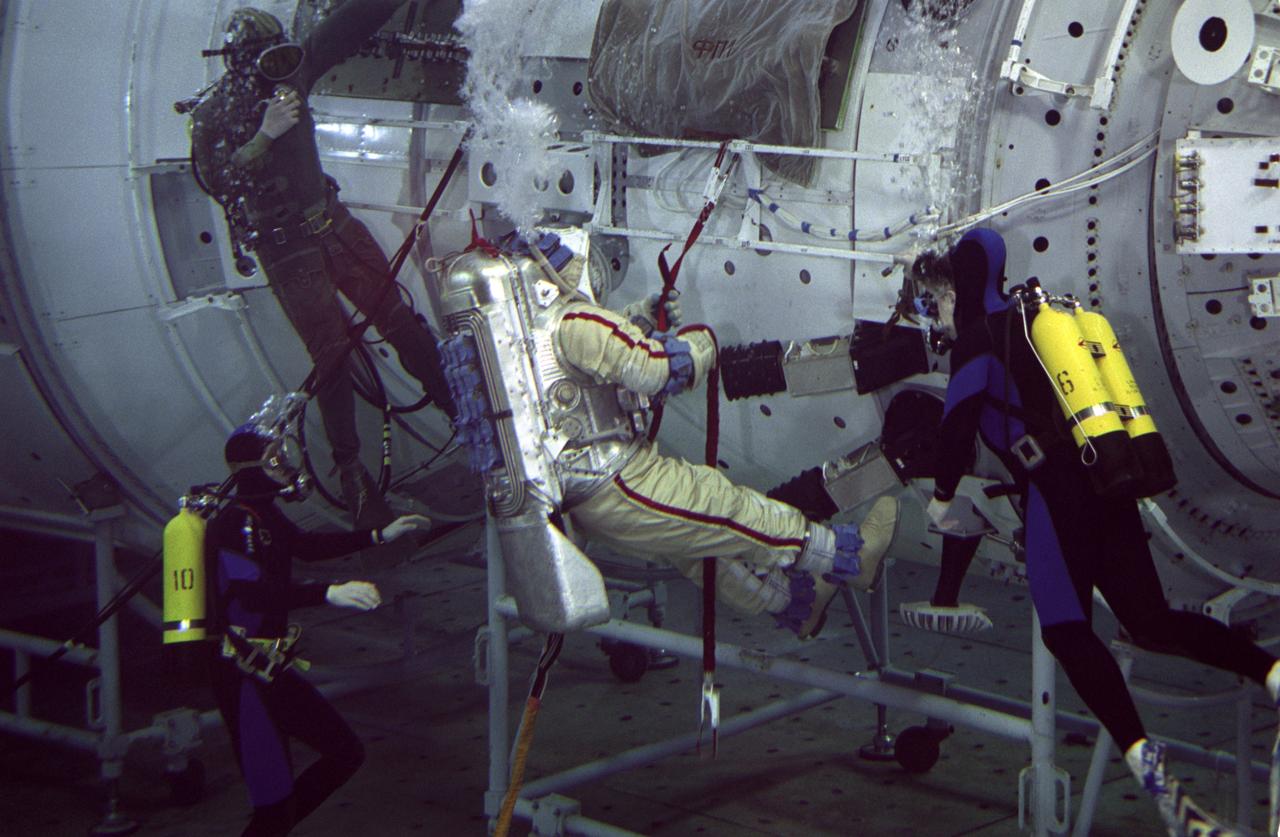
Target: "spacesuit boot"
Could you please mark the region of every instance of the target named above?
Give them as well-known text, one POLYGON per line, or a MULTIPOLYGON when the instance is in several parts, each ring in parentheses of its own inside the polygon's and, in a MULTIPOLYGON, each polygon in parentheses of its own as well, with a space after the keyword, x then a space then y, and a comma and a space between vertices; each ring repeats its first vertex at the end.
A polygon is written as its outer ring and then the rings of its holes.
POLYGON ((379 529, 389 524, 395 516, 380 493, 375 482, 363 465, 357 461, 341 467, 340 474, 340 483, 344 501, 352 517, 354 529, 370 528, 379 529))
MULTIPOLYGON (((847 581, 857 589, 867 591, 875 589, 882 574, 882 562, 895 535, 900 505, 895 497, 881 497, 873 504, 871 509, 856 529, 863 543, 857 553, 858 573, 847 581)), ((840 547, 841 526, 836 526, 838 552, 840 547)), ((838 570, 840 563, 838 554, 836 565, 838 570)))
POLYGON ((816 637, 824 627, 828 609, 840 587, 821 578, 813 578, 814 592, 814 597, 809 616, 800 624, 796 630, 797 635, 802 639, 811 639, 816 637))
POLYGON ((1166 771, 1166 746, 1162 743, 1150 741, 1144 738, 1133 744, 1125 754, 1125 759, 1131 771, 1147 792, 1152 795, 1170 837, 1236 837, 1239 832, 1218 822, 1214 817, 1202 810, 1166 771))
POLYGON ((880 497, 860 524, 837 525, 829 528, 811 525, 808 543, 798 562, 787 571, 791 581, 791 601, 785 613, 776 615, 780 624, 790 628, 803 639, 816 637, 824 626, 827 611, 842 585, 850 584, 860 590, 869 591, 876 587, 882 574, 883 559, 894 536, 898 515, 898 502, 894 498, 880 497))

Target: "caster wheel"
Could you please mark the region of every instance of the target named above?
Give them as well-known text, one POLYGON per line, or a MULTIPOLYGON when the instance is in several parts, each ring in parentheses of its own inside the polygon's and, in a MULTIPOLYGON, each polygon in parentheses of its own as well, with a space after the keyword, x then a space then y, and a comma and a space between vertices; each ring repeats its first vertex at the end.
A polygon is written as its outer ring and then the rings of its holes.
POLYGON ((908 773, 921 774, 927 772, 936 764, 940 754, 939 737, 934 731, 922 726, 913 726, 902 731, 896 738, 895 747, 896 760, 908 773))
POLYGON ((205 768, 201 760, 192 758, 188 761, 187 766, 183 770, 166 774, 166 778, 169 784, 172 800, 177 804, 183 806, 194 805, 202 799, 205 781, 205 768))
POLYGON ((647 649, 639 646, 627 643, 619 643, 609 651, 609 663, 612 673, 621 681, 631 683, 639 681, 649 667, 649 653, 647 649))

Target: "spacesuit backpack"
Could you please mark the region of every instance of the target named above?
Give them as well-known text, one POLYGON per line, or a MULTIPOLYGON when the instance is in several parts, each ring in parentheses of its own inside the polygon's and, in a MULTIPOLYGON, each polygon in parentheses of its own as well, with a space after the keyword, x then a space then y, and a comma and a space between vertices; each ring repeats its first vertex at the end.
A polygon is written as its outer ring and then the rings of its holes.
POLYGON ((638 450, 642 437, 633 414, 643 405, 623 404, 618 387, 590 381, 558 359, 553 336, 565 303, 590 293, 564 277, 578 270, 587 279, 587 235, 559 229, 557 234, 543 234, 537 248, 474 248, 456 257, 428 278, 428 291, 437 317, 448 336, 441 341, 441 354, 458 414, 455 424, 470 453, 472 470, 485 477, 487 502, 506 563, 507 585, 524 621, 541 630, 563 632, 601 623, 610 617, 602 574, 557 525, 565 506, 607 481, 638 450))

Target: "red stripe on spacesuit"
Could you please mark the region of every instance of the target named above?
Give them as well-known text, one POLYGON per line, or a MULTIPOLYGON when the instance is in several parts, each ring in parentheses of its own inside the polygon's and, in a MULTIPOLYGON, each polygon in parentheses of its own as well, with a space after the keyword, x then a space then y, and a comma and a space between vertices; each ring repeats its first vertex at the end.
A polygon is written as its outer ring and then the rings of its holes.
POLYGON ((728 518, 702 514, 689 510, 667 505, 640 494, 627 485, 619 474, 614 476, 614 482, 627 497, 642 505, 668 515, 700 523, 727 528, 771 548, 804 548, 804 539, 774 537, 750 528, 728 518))
POLYGON ((669 355, 664 351, 656 351, 649 345, 647 341, 639 343, 624 332, 613 322, 601 316, 586 312, 572 312, 565 315, 562 321, 573 319, 580 319, 602 325, 610 329, 611 335, 621 340, 630 348, 639 348, 651 357, 657 359, 668 359, 669 355))

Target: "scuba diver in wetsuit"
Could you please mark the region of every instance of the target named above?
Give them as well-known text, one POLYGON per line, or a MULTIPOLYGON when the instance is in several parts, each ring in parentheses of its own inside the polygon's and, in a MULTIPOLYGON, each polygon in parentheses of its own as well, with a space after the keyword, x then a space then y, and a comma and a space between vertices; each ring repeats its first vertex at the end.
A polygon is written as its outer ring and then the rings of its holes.
POLYGON ((371 611, 382 602, 376 585, 363 581, 328 584, 293 582, 291 560, 317 561, 341 556, 431 525, 423 515, 404 515, 381 529, 312 534, 298 529, 276 505, 276 498, 299 499, 305 492, 305 476, 287 450, 288 440, 272 430, 271 416, 261 413, 231 434, 225 446, 225 457, 235 483, 233 500, 210 521, 204 535, 204 557, 212 635, 222 642, 211 646, 209 660, 211 685, 255 809, 243 836, 284 835, 352 776, 365 757, 358 737, 325 698, 294 669, 307 667, 297 655, 300 629, 287 623, 291 608, 326 604, 371 611), (298 739, 321 756, 294 778, 289 739, 298 739))
POLYGON ((1105 644, 1091 629, 1092 590, 1096 587, 1134 643, 1145 650, 1181 656, 1244 676, 1264 686, 1273 702, 1280 696, 1280 665, 1277 659, 1238 633, 1203 614, 1170 610, 1157 575, 1135 498, 1105 498, 1096 488, 1057 403, 1056 390, 1028 338, 1017 303, 1003 294, 1005 247, 1002 238, 991 230, 973 230, 966 235, 930 275, 916 277, 936 298, 939 322, 955 341, 940 437, 940 454, 929 516, 945 530, 951 501, 971 457, 976 434, 1004 462, 1021 493, 1028 579, 1034 605, 1043 627, 1043 640, 1082 699, 1116 741, 1134 775, 1155 800, 1170 834, 1232 834, 1199 809, 1165 771, 1165 745, 1149 741, 1120 669, 1105 644), (1044 457, 1031 468, 1013 452, 1032 436, 1044 457))
POLYGON ((395 349, 405 370, 417 378, 436 405, 452 416, 453 410, 433 334, 401 299, 401 289, 389 279, 389 261, 365 225, 353 216, 338 197, 338 185, 322 171, 315 135, 317 126, 305 102, 315 83, 334 66, 352 54, 391 17, 404 0, 349 0, 314 27, 301 44, 286 43, 284 28, 276 17, 255 8, 238 8, 228 20, 223 58, 228 70, 193 108, 192 151, 195 172, 204 189, 225 208, 235 241, 251 245, 282 308, 315 363, 318 387, 315 392, 346 504, 356 527, 385 526, 394 516, 360 460, 353 387, 347 362, 352 337, 337 295, 340 290, 395 349))

